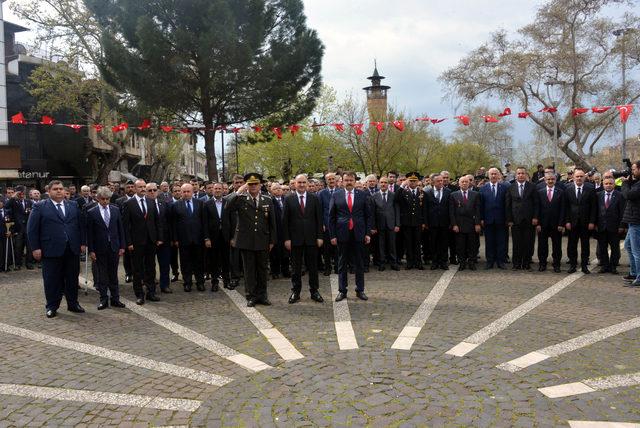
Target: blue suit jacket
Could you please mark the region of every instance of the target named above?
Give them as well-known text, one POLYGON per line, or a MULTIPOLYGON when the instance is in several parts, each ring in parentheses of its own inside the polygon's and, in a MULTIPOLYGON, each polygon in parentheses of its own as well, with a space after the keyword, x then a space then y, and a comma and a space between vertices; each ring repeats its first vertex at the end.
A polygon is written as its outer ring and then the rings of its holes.
POLYGON ((82 242, 80 227, 81 221, 80 211, 76 202, 67 200, 63 201, 66 214, 64 217, 59 214, 52 200, 48 199, 34 204, 27 225, 27 230, 30 246, 32 250, 42 250, 42 257, 63 257, 68 243, 71 250, 74 254, 79 255, 82 242))
MULTIPOLYGON (((323 214, 323 223, 325 227, 327 232, 329 231, 329 212, 331 197, 332 195, 328 188, 320 190, 317 195, 321 202, 323 214)), ((335 188, 334 193, 339 189, 335 188)))
POLYGON ((330 201, 329 216, 329 231, 331 239, 337 238, 338 242, 345 242, 349 241, 349 220, 353 218, 354 228, 354 236, 357 241, 364 242, 365 235, 368 235, 373 228, 374 220, 372 205, 370 196, 362 191, 354 190, 352 212, 349 211, 346 199, 346 194, 344 189, 340 189, 334 192, 330 201))
POLYGON ((119 208, 113 205, 109 206, 110 219, 108 229, 105 224, 101 214, 102 207, 98 205, 87 211, 86 227, 87 229, 87 244, 89 252, 93 252, 100 254, 111 252, 117 252, 121 249, 125 249, 125 241, 124 230, 119 208))
POLYGON ((481 197, 481 218, 485 224, 506 224, 506 215, 505 200, 509 185, 505 183, 500 182, 497 183, 496 196, 494 199, 490 182, 483 185, 479 190, 481 197))

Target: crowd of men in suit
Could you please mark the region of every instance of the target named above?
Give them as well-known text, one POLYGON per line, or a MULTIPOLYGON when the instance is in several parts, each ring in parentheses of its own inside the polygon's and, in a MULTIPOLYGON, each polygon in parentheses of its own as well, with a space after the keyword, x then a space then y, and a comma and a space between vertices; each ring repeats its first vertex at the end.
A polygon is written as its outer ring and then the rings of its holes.
POLYGON ((124 306, 119 297, 118 269, 122 258, 126 283, 132 283, 137 305, 159 300, 159 293, 173 294, 172 284, 181 279, 184 292, 205 291, 207 281, 213 293, 220 287, 235 289, 243 277, 248 306, 270 305, 267 289, 268 279, 291 278, 290 304, 301 300, 303 275, 307 277, 311 300, 324 302, 319 290, 319 274, 338 274, 339 289, 336 302, 348 297, 348 273, 354 273, 356 297, 366 301, 364 274, 374 265, 379 270, 417 269, 446 270, 455 263, 459 270, 477 270, 481 235, 485 241, 485 269, 532 270, 536 235, 538 271, 547 270, 551 240, 551 266, 554 272, 562 272, 562 236, 567 235, 568 273, 589 273, 591 239, 596 237, 599 272, 618 274, 621 241, 624 237, 631 264, 626 280, 629 286, 640 287, 640 220, 640 161, 633 164, 630 176, 614 179, 612 170, 596 176, 576 167, 566 180, 560 180, 553 167, 540 168, 530 177, 525 168, 501 171, 496 167, 459 177, 454 184, 447 170, 422 177, 417 171, 401 175, 393 171, 381 177, 370 175, 362 179, 352 172, 328 173, 321 180, 299 175, 287 183, 263 179, 260 174, 235 175, 230 183, 206 182, 145 183, 144 179, 126 183, 121 190, 114 182, 106 186, 82 186, 80 193, 58 181, 50 182, 43 193, 17 186, 0 199, 0 227, 3 268, 43 267, 47 317, 54 317, 65 295, 69 311, 84 312, 77 300, 80 258, 86 253, 93 281, 100 294, 98 309, 124 306))

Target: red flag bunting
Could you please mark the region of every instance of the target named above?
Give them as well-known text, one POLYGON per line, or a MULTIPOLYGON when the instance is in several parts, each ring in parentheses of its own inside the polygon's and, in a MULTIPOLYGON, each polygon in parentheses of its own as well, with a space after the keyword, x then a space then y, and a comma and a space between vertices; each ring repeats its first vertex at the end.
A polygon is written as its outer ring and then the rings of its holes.
POLYGON ((18 124, 25 125, 28 123, 27 122, 22 112, 20 112, 11 117, 11 123, 14 124, 18 124))
POLYGON ((259 126, 252 126, 251 128, 256 132, 261 132, 263 128, 259 126))
POLYGON ((313 128, 326 126, 326 124, 324 123, 315 123, 311 125, 312 127, 313 128))
POLYGON ((362 135, 364 132, 362 128, 363 128, 363 124, 362 123, 358 123, 356 124, 351 124, 350 126, 353 128, 357 135, 362 135))
POLYGON ((371 125, 375 127, 378 133, 381 133, 384 129, 384 122, 371 122, 371 125))
POLYGON ((529 117, 531 113, 529 112, 522 112, 518 113, 518 118, 520 118, 525 119, 529 117))
POLYGON ((332 124, 336 130, 336 131, 340 132, 344 132, 344 124, 340 123, 336 123, 332 124))
POLYGON ((273 127, 272 130, 276 135, 278 139, 282 139, 282 132, 281 128, 277 127, 273 127))
POLYGON ((627 121, 630 115, 633 111, 633 105, 621 105, 616 107, 620 114, 620 119, 623 124, 627 121))
POLYGON ((485 123, 497 123, 499 120, 496 118, 490 115, 483 115, 485 116, 480 116, 484 119, 485 123))
POLYGON ((544 107, 544 108, 539 111, 541 112, 553 113, 557 112, 557 107, 544 107))
POLYGON ((469 116, 463 115, 459 115, 461 116, 455 116, 455 119, 457 119, 465 126, 469 126, 470 122, 470 120, 469 116))
POLYGON ((41 122, 39 122, 43 125, 54 125, 55 122, 53 118, 49 116, 44 115, 43 117, 42 115, 41 122))
POLYGON ((181 133, 185 134, 189 134, 191 133, 191 129, 187 128, 182 128, 178 131, 181 133))
POLYGON ((609 106, 600 106, 596 107, 592 107, 592 112, 595 113, 603 113, 607 111, 612 107, 609 106))
POLYGON ((587 108, 573 108, 572 111, 572 116, 575 117, 585 113, 589 111, 588 110, 587 108))
POLYGON ((419 117, 421 118, 416 118, 415 121, 431 121, 431 118, 427 117, 419 117))
POLYGON ((231 129, 234 134, 237 134, 244 128, 240 127, 235 127, 231 129))
POLYGON ((392 123, 395 128, 402 132, 404 131, 405 124, 404 121, 400 120, 396 120, 392 122, 392 123))
POLYGON ((65 126, 70 128, 74 130, 74 132, 78 133, 83 126, 84 125, 74 124, 65 124, 65 126))
POLYGON ((128 128, 128 123, 124 122, 111 128, 113 133, 115 133, 127 130, 128 128))
POLYGON ((446 118, 442 118, 444 119, 430 119, 431 123, 433 124, 437 124, 442 122, 446 120, 446 118))
POLYGON ((142 123, 138 128, 139 130, 143 130, 150 129, 151 127, 151 123, 150 119, 144 119, 142 123))
POLYGON ((173 131, 174 127, 172 126, 160 126, 160 129, 166 133, 173 131))
POLYGON ((301 127, 300 125, 290 125, 289 128, 290 133, 291 131, 292 136, 295 136, 296 133, 299 132, 299 131, 301 127))
POLYGON ((507 107, 508 108, 505 108, 503 112, 498 115, 499 117, 503 117, 508 116, 512 114, 511 109, 507 107))
POLYGON ((104 128, 104 126, 100 124, 95 124, 91 126, 93 126, 93 127, 96 131, 97 132, 101 132, 104 128))

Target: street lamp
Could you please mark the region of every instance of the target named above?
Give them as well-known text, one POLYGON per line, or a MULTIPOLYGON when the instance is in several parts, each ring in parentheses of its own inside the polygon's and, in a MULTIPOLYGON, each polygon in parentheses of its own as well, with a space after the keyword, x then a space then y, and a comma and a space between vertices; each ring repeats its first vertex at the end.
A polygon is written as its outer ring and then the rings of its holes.
MULTIPOLYGON (((544 83, 546 86, 547 97, 549 101, 553 107, 557 108, 561 101, 564 96, 564 92, 565 86, 567 82, 555 79, 552 79, 544 83), (551 88, 556 85, 560 86, 562 89, 559 96, 554 100, 551 96, 551 88)), ((558 126, 557 111, 553 111, 552 113, 554 120, 554 163, 557 169, 558 161, 558 147, 559 143, 558 126)))
MULTIPOLYGON (((621 47, 622 51, 621 54, 622 88, 622 98, 623 104, 627 102, 626 68, 626 39, 625 35, 635 30, 632 28, 624 28, 622 29, 617 29, 612 32, 615 37, 621 39, 621 47)), ((626 158, 626 123, 622 123, 622 159, 626 158)))

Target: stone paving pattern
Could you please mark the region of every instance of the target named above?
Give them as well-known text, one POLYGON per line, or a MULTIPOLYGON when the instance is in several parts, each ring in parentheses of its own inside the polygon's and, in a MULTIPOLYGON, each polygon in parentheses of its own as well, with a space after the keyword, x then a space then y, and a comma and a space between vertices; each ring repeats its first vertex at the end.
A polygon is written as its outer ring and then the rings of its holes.
MULTIPOLYGON (((290 283, 284 279, 270 282, 271 307, 258 306, 258 310, 304 355, 303 359, 285 363, 269 343, 223 292, 182 292, 180 283, 173 283, 174 295, 161 295, 162 301, 145 305, 147 309, 275 367, 257 374, 211 353, 126 309, 96 311, 97 294, 79 295, 86 314, 78 315, 67 312, 63 303, 57 319, 45 319, 40 271, 26 271, 0 275, 0 322, 53 335, 233 378, 234 382, 218 387, 0 333, 0 382, 199 400, 204 402, 195 413, 87 403, 0 396, 0 427, 11 426, 308 426, 567 426, 567 420, 640 422, 640 385, 557 399, 547 398, 536 389, 589 378, 640 372, 640 329, 635 329, 578 350, 539 363, 513 374, 494 366, 530 352, 640 315, 640 290, 621 287, 619 276, 594 274, 583 277, 462 358, 443 354, 462 340, 568 275, 550 272, 470 271, 457 272, 409 352, 389 348, 442 274, 442 271, 373 271, 365 277, 369 302, 358 301, 351 287, 348 302, 359 349, 339 351, 335 332, 329 277, 321 277, 321 292, 327 301, 323 305, 311 301, 304 287, 300 304, 287 305, 290 283)), ((134 299, 130 284, 121 284, 122 295, 134 299)))

